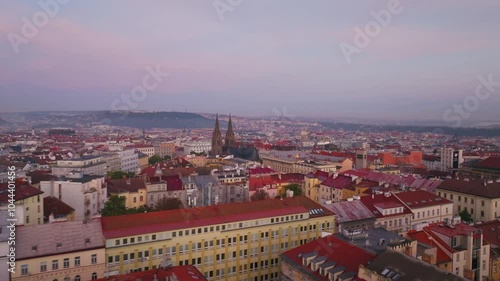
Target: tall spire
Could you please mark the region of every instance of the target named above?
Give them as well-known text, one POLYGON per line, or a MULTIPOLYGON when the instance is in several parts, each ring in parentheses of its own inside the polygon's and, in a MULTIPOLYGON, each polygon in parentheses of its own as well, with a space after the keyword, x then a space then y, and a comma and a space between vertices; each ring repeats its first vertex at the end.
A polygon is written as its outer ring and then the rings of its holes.
POLYGON ((217 113, 216 118, 215 126, 212 137, 212 141, 211 156, 222 155, 222 138, 219 125, 218 115, 217 113))
POLYGON ((225 136, 225 143, 224 145, 227 150, 229 147, 233 147, 235 143, 235 135, 233 129, 231 115, 229 115, 228 128, 228 129, 225 136))

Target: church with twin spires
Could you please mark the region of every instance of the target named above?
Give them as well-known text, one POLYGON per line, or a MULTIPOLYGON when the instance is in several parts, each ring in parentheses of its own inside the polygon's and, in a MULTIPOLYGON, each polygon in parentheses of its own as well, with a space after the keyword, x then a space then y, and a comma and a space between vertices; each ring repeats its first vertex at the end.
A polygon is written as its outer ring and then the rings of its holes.
POLYGON ((210 155, 214 157, 218 155, 220 156, 228 154, 231 147, 234 147, 236 142, 234 133, 233 129, 231 116, 229 116, 228 127, 224 140, 222 139, 222 135, 220 129, 218 117, 217 113, 216 118, 215 127, 212 136, 212 146, 211 150, 210 155))

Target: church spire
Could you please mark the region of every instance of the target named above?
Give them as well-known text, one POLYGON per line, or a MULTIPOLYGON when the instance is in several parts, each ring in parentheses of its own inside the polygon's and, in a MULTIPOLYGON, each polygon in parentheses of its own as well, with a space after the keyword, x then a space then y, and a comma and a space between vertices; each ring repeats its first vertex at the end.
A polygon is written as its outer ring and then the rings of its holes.
POLYGON ((228 149, 229 147, 233 147, 235 143, 235 135, 233 129, 231 115, 229 115, 228 128, 225 138, 225 148, 228 149))
POLYGON ((222 138, 219 125, 218 115, 217 113, 216 118, 215 126, 212 137, 212 141, 211 156, 222 155, 222 138))

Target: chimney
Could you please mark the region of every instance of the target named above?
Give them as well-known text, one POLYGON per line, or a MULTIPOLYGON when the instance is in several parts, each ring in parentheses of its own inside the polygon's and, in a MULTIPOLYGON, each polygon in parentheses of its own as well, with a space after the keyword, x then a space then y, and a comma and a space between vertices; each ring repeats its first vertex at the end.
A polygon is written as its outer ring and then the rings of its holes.
POLYGON ((130 178, 127 178, 126 180, 126 184, 129 185, 131 184, 130 178))

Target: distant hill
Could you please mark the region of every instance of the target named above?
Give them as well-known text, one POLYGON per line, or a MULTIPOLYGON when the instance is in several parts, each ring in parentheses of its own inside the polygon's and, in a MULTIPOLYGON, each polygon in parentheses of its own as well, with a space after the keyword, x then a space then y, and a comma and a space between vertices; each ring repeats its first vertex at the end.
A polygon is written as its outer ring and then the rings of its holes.
POLYGON ((385 125, 376 125, 354 124, 348 123, 326 122, 320 122, 320 124, 326 127, 337 130, 343 129, 349 131, 363 131, 372 132, 391 131, 404 132, 427 133, 435 133, 452 135, 461 136, 482 136, 491 137, 500 136, 500 129, 496 128, 469 128, 465 127, 455 128, 443 126, 442 127, 434 126, 407 126, 385 125))
POLYGON ((0 119, 0 125, 7 125, 8 123, 8 122, 2 119, 0 119))
MULTIPOLYGON (((111 125, 137 128, 141 129, 160 128, 176 128, 180 129, 185 128, 212 128, 214 125, 214 120, 206 118, 198 114, 181 112, 147 112, 145 113, 107 112, 98 117, 103 120, 103 122, 111 125)), ((224 124, 221 121, 221 126, 224 124)))

